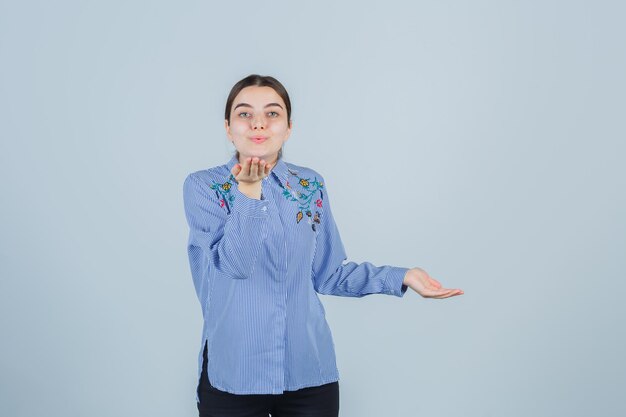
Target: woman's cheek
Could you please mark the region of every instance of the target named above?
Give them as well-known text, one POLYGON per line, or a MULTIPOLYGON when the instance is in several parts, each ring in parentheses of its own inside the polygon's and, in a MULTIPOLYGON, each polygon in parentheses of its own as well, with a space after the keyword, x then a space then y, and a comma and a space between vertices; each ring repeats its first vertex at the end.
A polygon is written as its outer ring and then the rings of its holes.
POLYGON ((233 122, 231 126, 231 132, 235 133, 236 134, 242 134, 248 131, 249 129, 249 125, 247 122, 237 121, 238 122, 233 122))
POLYGON ((275 120, 277 121, 268 122, 267 126, 271 131, 276 132, 282 132, 286 131, 288 127, 286 122, 282 120, 275 120))

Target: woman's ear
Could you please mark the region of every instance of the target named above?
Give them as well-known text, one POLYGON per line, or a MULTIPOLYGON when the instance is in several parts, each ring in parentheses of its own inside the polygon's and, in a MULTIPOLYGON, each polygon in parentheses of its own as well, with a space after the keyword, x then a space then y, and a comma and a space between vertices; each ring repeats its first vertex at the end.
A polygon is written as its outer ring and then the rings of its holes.
MULTIPOLYGON (((228 119, 225 119, 224 124, 227 136, 231 139, 232 139, 230 132, 230 128, 229 124, 228 119)), ((232 141, 231 142, 232 144, 232 141)))
POLYGON ((291 133, 292 125, 292 120, 290 120, 289 123, 288 131, 287 135, 284 140, 285 143, 289 138, 291 133))

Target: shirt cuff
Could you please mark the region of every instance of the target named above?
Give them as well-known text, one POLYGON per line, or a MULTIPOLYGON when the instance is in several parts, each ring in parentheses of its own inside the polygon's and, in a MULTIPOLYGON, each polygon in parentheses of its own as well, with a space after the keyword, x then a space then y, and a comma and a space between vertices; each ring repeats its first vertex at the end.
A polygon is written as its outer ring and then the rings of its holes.
POLYGON ((409 287, 403 283, 404 278, 407 271, 411 268, 399 267, 391 267, 389 271, 385 282, 385 286, 388 294, 393 295, 400 297, 403 297, 409 287))
POLYGON ((269 202, 264 196, 262 191, 260 200, 251 198, 239 191, 238 187, 232 187, 232 192, 234 196, 233 212, 239 213, 241 215, 249 217, 256 217, 263 218, 268 216, 269 206, 268 208, 269 202))

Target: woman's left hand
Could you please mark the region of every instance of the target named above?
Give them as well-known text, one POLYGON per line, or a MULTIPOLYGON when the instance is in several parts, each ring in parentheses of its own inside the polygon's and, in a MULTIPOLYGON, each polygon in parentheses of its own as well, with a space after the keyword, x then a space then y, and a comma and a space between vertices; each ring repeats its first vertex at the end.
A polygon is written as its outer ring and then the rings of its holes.
POLYGON ((403 283, 425 298, 437 298, 437 299, 450 297, 465 294, 461 289, 450 289, 442 288, 442 285, 425 271, 418 267, 407 270, 404 278, 403 283))

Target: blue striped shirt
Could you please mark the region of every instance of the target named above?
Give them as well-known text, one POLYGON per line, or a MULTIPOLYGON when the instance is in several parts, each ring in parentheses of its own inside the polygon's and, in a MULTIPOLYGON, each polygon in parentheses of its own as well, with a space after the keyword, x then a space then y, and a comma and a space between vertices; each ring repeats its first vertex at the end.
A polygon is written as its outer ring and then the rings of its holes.
POLYGON ((371 294, 386 294, 402 297, 408 288, 402 282, 408 268, 368 263, 344 262, 347 257, 338 229, 333 218, 323 177, 313 169, 292 164, 279 159, 267 178, 261 181, 261 200, 250 198, 239 191, 231 170, 238 161, 234 155, 227 164, 189 174, 184 182, 183 193, 185 214, 189 226, 188 253, 192 278, 204 318, 201 347, 198 357, 198 381, 201 376, 204 345, 208 346, 207 372, 211 383, 217 389, 235 394, 276 394, 338 381, 339 377, 331 332, 325 317, 325 310, 316 293, 359 298, 371 294))

